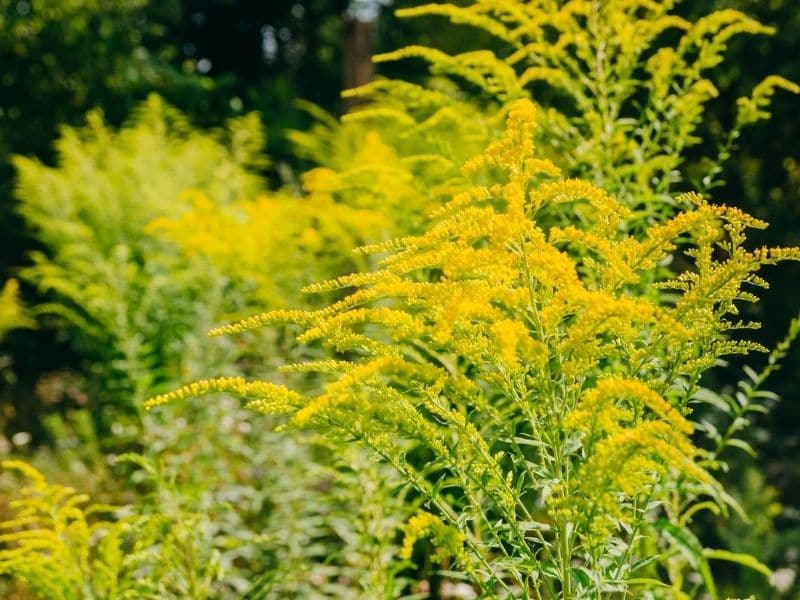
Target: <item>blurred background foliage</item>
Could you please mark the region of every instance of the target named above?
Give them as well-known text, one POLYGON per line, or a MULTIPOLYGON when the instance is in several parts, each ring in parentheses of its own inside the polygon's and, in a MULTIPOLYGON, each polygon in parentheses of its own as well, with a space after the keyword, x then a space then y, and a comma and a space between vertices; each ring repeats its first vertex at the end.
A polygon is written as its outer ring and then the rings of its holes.
MULTIPOLYGON (((269 432, 274 424, 239 411, 233 400, 190 404, 200 434, 174 426, 181 409, 143 417, 138 402, 156 387, 230 369, 229 375, 271 373, 278 364, 257 360, 252 348, 275 348, 275 356, 291 353, 280 330, 241 340, 205 341, 205 330, 217 323, 262 309, 313 302, 297 292, 302 285, 361 267, 348 248, 395 230, 414 198, 415 169, 387 172, 373 168, 342 176, 343 155, 367 166, 391 163, 402 144, 412 153, 414 140, 362 139, 358 123, 342 124, 335 118, 353 105, 339 96, 342 89, 363 83, 372 73, 368 55, 410 44, 432 45, 453 52, 496 43, 426 19, 398 20, 392 10, 418 4, 412 0, 0 0, 0 426, 0 452, 31 457, 42 471, 103 501, 158 507, 166 522, 146 525, 173 531, 176 565, 190 550, 207 553, 203 564, 220 566, 203 575, 211 598, 243 593, 249 573, 264 573, 265 597, 343 597, 347 590, 398 595, 380 575, 404 567, 391 564, 392 526, 404 518, 392 476, 359 455, 340 461, 311 460, 332 454, 320 441, 295 442, 269 432), (380 199, 336 201, 344 185, 348 190, 393 188, 401 206, 370 210, 380 199), (276 573, 303 573, 312 563, 326 566, 311 578, 267 582, 276 573), (114 462, 107 457, 130 450, 146 452, 138 464, 114 462), (319 494, 338 497, 333 514, 319 514, 319 494), (309 198, 300 211, 291 200, 303 192, 309 198), (258 234, 271 224, 278 235, 266 240, 258 234), (200 535, 186 536, 202 522, 200 535)), ((744 506, 758 517, 751 523, 702 523, 707 535, 776 566, 800 562, 800 429, 800 370, 787 369, 772 375, 768 386, 781 397, 748 434, 760 457, 736 456, 729 476, 744 506)), ((773 123, 744 131, 714 198, 741 207, 772 224, 758 242, 800 246, 800 125, 797 96, 778 94, 772 107, 773 123)), ((735 102, 771 72, 800 82, 800 11, 795 0, 691 0, 678 5, 678 13, 691 19, 717 8, 736 8, 777 29, 776 35, 733 39, 728 60, 715 70, 720 96, 711 102, 703 125, 711 135, 730 129, 735 102)), ((800 265, 788 265, 756 310, 769 317, 758 336, 768 347, 777 343, 800 304, 800 265)), ((415 60, 379 66, 379 73, 422 82, 428 72, 415 60)), ((734 571, 725 574, 733 589, 756 590, 765 584, 734 571)), ((720 374, 719 386, 733 391, 742 366, 736 363, 720 374)), ((187 581, 173 581, 162 596, 186 594, 187 581)), ((717 154, 715 146, 694 147, 689 160, 717 154)), ((800 348, 794 346, 785 364, 800 365, 800 348)), ((780 597, 800 597, 791 582, 780 597)), ((413 205, 410 212, 421 215, 431 207, 413 205)), ((468 142, 453 152, 474 154, 468 142)))

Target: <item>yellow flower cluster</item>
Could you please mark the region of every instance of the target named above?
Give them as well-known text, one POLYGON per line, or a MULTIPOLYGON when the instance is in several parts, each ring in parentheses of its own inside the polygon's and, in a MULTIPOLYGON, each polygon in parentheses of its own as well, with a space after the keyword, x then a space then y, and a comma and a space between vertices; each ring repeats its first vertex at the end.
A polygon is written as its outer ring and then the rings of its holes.
POLYGON ((643 412, 646 407, 655 416, 671 426, 677 431, 687 436, 693 434, 694 426, 670 404, 656 392, 641 381, 616 377, 609 377, 599 381, 596 386, 583 394, 577 406, 565 419, 565 425, 584 431, 598 431, 610 434, 616 433, 621 427, 620 421, 631 421, 637 424, 647 417, 643 412), (624 419, 614 419, 612 415, 620 414, 624 419), (624 402, 628 405, 627 409, 620 406, 624 402))
POLYGON ((570 498, 554 496, 549 503, 555 517, 579 507, 573 518, 581 515, 592 544, 601 542, 616 528, 619 521, 629 522, 633 516, 624 510, 620 498, 635 498, 645 493, 661 480, 667 480, 671 468, 690 478, 711 486, 716 485, 706 471, 696 464, 695 459, 699 452, 689 439, 695 428, 675 407, 642 381, 613 376, 602 379, 593 387, 582 394, 576 406, 564 419, 564 427, 581 432, 588 459, 578 467, 577 486, 570 498))
POLYGON ((518 321, 507 319, 503 319, 492 324, 491 331, 496 343, 498 357, 511 369, 517 368, 518 364, 518 352, 523 345, 529 340, 529 332, 526 326, 518 321))
POLYGON ((539 159, 534 162, 532 158, 534 150, 532 135, 536 122, 536 110, 533 104, 527 101, 517 101, 512 103, 508 113, 506 131, 503 139, 490 144, 483 154, 467 162, 463 168, 466 173, 473 173, 484 166, 493 165, 503 167, 509 170, 510 178, 513 182, 524 167, 537 167, 542 171, 557 177, 561 172, 551 163, 539 159), (526 160, 530 161, 525 165, 526 160))
POLYGON ((302 403, 302 396, 285 387, 262 381, 248 381, 241 377, 221 377, 192 383, 176 390, 150 399, 145 402, 145 408, 149 409, 159 405, 192 397, 214 393, 228 393, 242 397, 252 398, 248 405, 251 409, 267 413, 287 413, 296 410, 302 403))
POLYGON ((249 285, 255 298, 250 302, 256 306, 277 307, 297 301, 297 291, 310 281, 351 268, 357 264, 350 257, 350 249, 366 240, 376 238, 388 223, 378 212, 335 203, 332 195, 335 190, 334 174, 328 170, 316 169, 306 174, 304 182, 308 195, 302 199, 279 193, 250 200, 243 200, 227 205, 215 202, 199 191, 184 192, 184 201, 193 208, 179 217, 160 217, 147 226, 147 233, 177 243, 186 254, 206 258, 230 279, 249 285))
POLYGON ((457 530, 443 523, 441 519, 427 512, 419 512, 410 519, 406 526, 403 545, 400 551, 400 557, 407 560, 411 558, 415 543, 421 539, 430 538, 438 547, 438 554, 440 561, 446 557, 459 557, 463 552, 464 536, 457 530))

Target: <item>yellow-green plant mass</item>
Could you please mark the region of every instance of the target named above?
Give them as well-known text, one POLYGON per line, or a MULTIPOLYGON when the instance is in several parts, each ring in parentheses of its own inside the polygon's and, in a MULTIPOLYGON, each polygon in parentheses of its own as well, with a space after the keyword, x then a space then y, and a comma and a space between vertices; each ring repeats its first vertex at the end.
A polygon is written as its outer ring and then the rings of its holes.
POLYGON ((345 359, 287 365, 286 370, 318 371, 331 378, 317 394, 303 395, 269 382, 222 378, 199 382, 148 401, 148 407, 199 393, 230 391, 249 398, 253 410, 288 414, 296 427, 312 425, 362 441, 394 466, 426 500, 431 515, 412 519, 405 554, 416 537, 429 535, 453 555, 459 569, 488 595, 505 592, 526 597, 595 597, 653 582, 632 570, 642 557, 639 539, 659 511, 673 524, 692 506, 685 499, 709 498, 723 505, 728 501, 704 461, 705 452, 693 443, 690 402, 699 387, 700 377, 721 357, 761 348, 750 340, 730 338, 730 331, 754 327, 737 319, 739 302, 756 300, 751 289, 765 285, 757 272, 765 265, 800 259, 800 248, 746 248, 746 230, 766 225, 732 207, 709 204, 693 193, 677 198, 675 215, 631 233, 632 212, 605 191, 585 181, 563 178, 554 163, 536 154, 532 139, 538 113, 531 102, 519 99, 510 106, 505 134, 463 168, 477 182, 489 171, 502 183, 476 187, 452 197, 425 233, 360 248, 359 253, 384 254, 377 270, 349 275, 306 288, 316 294, 351 288, 350 294, 321 310, 269 312, 213 331, 226 335, 273 323, 294 322, 305 328, 298 341, 321 344, 345 359), (679 273, 658 269, 669 257, 680 255, 685 263, 679 273), (409 459, 409 451, 425 454, 422 464, 409 459))
POLYGON ((35 322, 27 309, 22 303, 19 297, 19 284, 17 280, 12 279, 5 282, 0 292, 0 340, 10 331, 19 328, 30 328, 35 326, 35 322))
POLYGON ((15 474, 20 481, 19 493, 8 505, 10 517, 0 524, 0 574, 11 574, 37 597, 52 600, 84 600, 88 598, 157 599, 207 598, 212 596, 212 585, 224 574, 217 557, 204 556, 202 563, 194 561, 193 528, 197 524, 186 514, 181 522, 172 515, 156 512, 145 515, 136 515, 120 507, 89 503, 89 497, 70 487, 48 483, 42 473, 26 463, 16 460, 0 460, 0 474, 15 474))
POLYGON ((87 505, 89 498, 71 488, 47 483, 40 472, 21 461, 5 460, 0 465, 4 471, 13 472, 25 479, 17 498, 10 503, 12 517, 0 524, 0 539, 5 547, 0 550, 0 573, 13 573, 17 579, 30 586, 30 590, 42 598, 61 600, 102 597, 107 598, 147 598, 157 596, 158 577, 142 576, 158 564, 153 550, 156 531, 135 530, 135 519, 128 518, 107 520, 118 508, 101 505, 87 505))

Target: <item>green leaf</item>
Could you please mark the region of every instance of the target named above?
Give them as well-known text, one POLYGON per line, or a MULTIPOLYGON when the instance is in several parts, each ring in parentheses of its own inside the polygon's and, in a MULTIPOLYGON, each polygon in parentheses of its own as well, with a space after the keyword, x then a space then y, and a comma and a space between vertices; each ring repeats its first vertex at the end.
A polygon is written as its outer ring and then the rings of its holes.
POLYGON ((731 409, 729 403, 720 395, 706 388, 700 388, 692 397, 693 401, 706 403, 717 408, 727 414, 731 414, 731 409))
POLYGON ((546 575, 552 578, 556 579, 560 578, 561 574, 558 567, 555 563, 551 562, 544 562, 540 564, 540 571, 546 575))
POLYGON ((734 438, 727 441, 727 446, 735 447, 740 449, 746 453, 753 458, 757 457, 757 453, 752 447, 749 443, 740 439, 734 438))
POLYGON ((592 587, 592 579, 591 575, 589 571, 583 567, 572 567, 570 570, 572 576, 579 586, 585 589, 592 587))
POLYGON ((649 564, 655 560, 659 558, 659 555, 650 555, 652 556, 645 557, 636 561, 630 568, 630 572, 633 572, 649 564))
POLYGON ((753 383, 757 383, 759 380, 759 376, 757 372, 746 364, 743 368, 744 373, 751 379, 753 383))
POLYGON ((522 532, 542 530, 543 531, 550 531, 551 527, 549 524, 533 521, 522 521, 517 523, 519 528, 522 532))
POLYGON ((769 414, 769 408, 759 404, 751 404, 744 408, 744 413, 751 412, 757 412, 763 414, 769 414))
POLYGON ((538 447, 543 447, 547 445, 544 442, 537 440, 525 437, 513 437, 514 442, 520 445, 526 445, 538 447))
POLYGON ((666 520, 662 519, 656 522, 656 526, 680 553, 684 556, 691 566, 698 571, 712 600, 717 600, 718 596, 712 574, 701 543, 693 533, 685 528, 681 528, 666 520))
POLYGON ((706 558, 726 561, 736 563, 751 568, 769 578, 772 574, 772 570, 766 565, 751 555, 743 553, 738 553, 720 549, 711 549, 707 548, 702 551, 706 558))
POLYGON ((655 579, 649 578, 631 578, 625 580, 624 583, 630 586, 641 585, 651 587, 657 587, 670 588, 670 586, 663 582, 655 579))

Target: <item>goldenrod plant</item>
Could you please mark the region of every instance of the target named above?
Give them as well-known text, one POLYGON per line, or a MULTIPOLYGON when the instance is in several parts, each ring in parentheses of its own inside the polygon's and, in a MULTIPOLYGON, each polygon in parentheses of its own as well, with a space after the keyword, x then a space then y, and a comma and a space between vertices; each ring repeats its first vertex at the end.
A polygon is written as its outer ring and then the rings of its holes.
POLYGON ((466 100, 458 101, 445 92, 393 80, 387 92, 355 112, 344 115, 340 121, 306 102, 299 103, 316 119, 309 131, 292 131, 287 134, 300 158, 307 159, 316 165, 303 176, 316 188, 323 187, 337 203, 373 211, 388 221, 384 238, 416 231, 423 227, 429 213, 440 206, 449 194, 468 185, 459 169, 463 162, 480 151, 491 137, 502 128, 502 116, 486 113, 466 100), (418 96, 429 100, 423 102, 428 117, 421 123, 402 112, 414 106, 418 96), (449 104, 448 109, 430 113, 443 104, 449 104))
POLYGON ((135 411, 136 399, 145 395, 152 383, 182 372, 192 346, 185 337, 203 324, 209 310, 218 312, 223 285, 203 261, 187 262, 167 244, 141 234, 147 223, 160 216, 178 216, 190 206, 180 196, 186 188, 200 188, 223 204, 256 194, 263 186, 256 169, 263 164, 263 136, 257 116, 250 115, 232 121, 224 131, 207 133, 193 129, 181 114, 153 95, 138 108, 131 121, 118 132, 105 124, 99 112, 89 113, 85 128, 64 128, 56 144, 58 166, 47 166, 34 159, 16 157, 18 210, 38 236, 42 249, 32 254, 32 265, 21 270, 20 277, 36 286, 42 300, 31 308, 42 322, 53 323, 67 332, 68 339, 90 365, 100 390, 96 403, 135 411))
POLYGON ((719 10, 692 22, 675 14, 679 0, 656 2, 648 0, 575 0, 563 1, 477 0, 467 3, 423 4, 397 11, 400 17, 447 19, 452 25, 484 34, 495 41, 492 48, 476 48, 453 56, 433 47, 411 46, 373 57, 378 64, 415 58, 428 62, 433 80, 427 87, 398 80, 380 79, 345 94, 374 101, 347 118, 397 131, 407 146, 419 131, 431 134, 446 132, 433 143, 424 151, 446 164, 460 146, 447 139, 453 130, 463 131, 465 144, 478 135, 494 135, 510 100, 532 98, 546 113, 537 133, 537 144, 566 174, 586 179, 608 191, 645 220, 662 211, 670 212, 676 190, 686 189, 688 178, 694 190, 706 194, 719 185, 724 163, 729 159, 743 128, 769 117, 769 103, 776 90, 800 93, 798 85, 778 76, 768 76, 746 97, 738 98, 735 119, 722 139, 717 140, 718 153, 703 159, 689 173, 686 151, 704 141, 702 125, 706 106, 718 96, 712 70, 723 61, 732 37, 740 35, 769 35, 774 31, 734 9, 719 10))
MULTIPOLYGON (((603 2, 579 0, 564 3, 491 1, 458 6, 444 3, 399 10, 400 17, 445 17, 456 25, 477 28, 496 40, 495 46, 450 57, 437 49, 414 46, 374 57, 380 63, 419 57, 430 63, 431 79, 424 85, 382 78, 344 94, 370 100, 340 121, 307 102, 298 103, 316 119, 310 131, 289 133, 298 156, 319 165, 300 176, 301 182, 286 178, 305 199, 299 206, 312 208, 322 194, 327 197, 326 222, 336 224, 344 207, 370 212, 373 223, 383 216, 383 225, 358 231, 366 240, 421 231, 428 215, 451 195, 470 186, 459 167, 500 133, 510 99, 531 97, 546 113, 535 134, 540 150, 568 175, 582 177, 608 190, 645 221, 672 207, 674 190, 692 176, 686 164, 686 149, 698 144, 705 107, 717 94, 709 72, 723 60, 730 37, 741 34, 769 34, 772 30, 734 10, 718 11, 693 23, 673 14, 677 2, 603 2)), ((770 75, 750 95, 739 99, 737 116, 726 138, 720 141, 718 154, 691 166, 706 178, 692 185, 707 194, 718 185, 724 162, 728 159, 743 127, 769 117, 769 101, 777 89, 799 92, 798 86, 780 77, 770 75)), ((235 257, 227 268, 233 272, 242 263, 233 248, 241 243, 240 231, 226 215, 210 215, 208 208, 221 206, 200 202, 185 219, 160 224, 185 247, 204 247, 210 252, 235 257), (202 233, 192 233, 199 223, 202 233)), ((267 214, 264 202, 240 209, 241 223, 258 227, 257 211, 267 214)), ((268 295, 276 277, 274 272, 259 282, 268 295)), ((267 240, 257 246, 273 256, 267 240)), ((240 255, 259 256, 246 248, 240 255)))
POLYGON ((256 307, 279 307, 300 301, 298 290, 312 281, 315 275, 345 273, 365 266, 364 260, 353 256, 349 249, 367 240, 381 239, 390 227, 385 216, 373 210, 361 209, 335 202, 332 193, 320 173, 312 172, 303 177, 306 196, 299 198, 285 191, 279 191, 249 199, 241 199, 229 205, 216 203, 200 190, 186 192, 191 208, 178 217, 160 217, 149 223, 144 232, 154 237, 175 243, 187 257, 205 259, 227 278, 240 295, 242 311, 256 307))
MULTIPOLYGON (((530 131, 544 155, 553 161, 548 169, 582 177, 602 187, 632 212, 616 223, 623 230, 646 232, 672 215, 676 204, 674 189, 686 186, 685 150, 697 143, 704 107, 717 93, 706 73, 722 60, 729 38, 738 33, 765 34, 770 31, 737 11, 721 11, 694 24, 670 14, 675 3, 575 2, 562 3, 477 2, 465 7, 438 4, 405 11, 405 16, 440 15, 490 32, 509 50, 495 54, 485 51, 450 57, 432 49, 410 48, 376 58, 379 62, 417 56, 430 61, 435 79, 426 87, 398 81, 380 80, 347 94, 369 96, 374 102, 345 118, 343 126, 315 110, 319 123, 310 133, 292 135, 300 153, 322 165, 307 176, 323 184, 337 203, 372 208, 390 215, 394 233, 418 232, 425 222, 424 215, 442 203, 442 198, 455 193, 461 202, 492 198, 491 190, 502 170, 483 170, 478 178, 479 187, 469 189, 469 179, 457 168, 475 147, 488 143, 497 132, 514 98, 534 96, 544 116, 530 131), (556 93, 565 94, 575 110, 564 110, 564 97, 553 99, 556 93), (682 38, 673 51, 670 36, 682 38), (547 44, 555 33, 560 43, 547 44)), ((653 553, 669 557, 669 578, 675 595, 687 581, 682 574, 688 565, 713 594, 708 557, 738 560, 763 571, 763 566, 747 558, 720 551, 704 551, 698 541, 668 520, 657 520, 658 537, 670 545, 669 551, 653 547, 653 553)), ((772 76, 739 103, 739 112, 729 136, 721 142, 718 155, 700 163, 704 177, 695 184, 707 193, 714 188, 742 127, 766 117, 769 98, 778 87, 797 92, 796 85, 772 76)), ((682 252, 666 252, 637 283, 626 282, 630 294, 640 294, 650 302, 663 302, 664 291, 652 284, 669 276, 667 261, 687 259, 682 252)), ((193 386, 180 395, 220 388, 258 397, 283 392, 271 382, 252 384, 242 379, 226 379, 193 386)), ((403 555, 410 555, 415 535, 427 535, 452 548, 452 530, 435 524, 441 515, 414 518, 403 555)), ((351 343, 373 346, 368 338, 335 329, 334 352, 348 354, 351 343)), ((581 276, 591 279, 606 277, 600 271, 596 247, 580 259, 581 276)), ((684 486, 680 496, 690 503, 709 491, 706 485, 684 486)), ((562 244, 587 244, 586 239, 567 225, 562 244)), ((692 356, 701 372, 714 364, 714 356, 692 356)), ((324 359, 316 366, 323 370, 355 368, 324 359)), ((571 222, 576 217, 551 210, 551 220, 571 222)), ((361 281, 356 277, 339 280, 340 292, 361 281)), ((635 593, 656 585, 643 574, 635 593)), ((496 335, 513 341, 519 332, 503 332, 500 324, 496 335)), ((604 256, 610 263, 603 271, 620 269, 619 260, 604 256)), ((731 500, 712 485, 722 506, 731 500)), ((315 367, 308 365, 284 369, 304 372, 315 367)), ((681 208, 692 204, 692 197, 683 196, 681 208)), ((642 520, 638 531, 643 539, 647 521, 642 520)), ((678 522, 682 528, 691 518, 691 512, 678 522)), ((576 218, 584 224, 588 218, 581 210, 576 218)), ((447 309, 455 311, 460 302, 454 299, 447 309)), ((652 567, 643 566, 641 572, 652 576, 652 567)), ((346 385, 339 397, 350 399, 346 385)), ((582 582, 579 568, 571 577, 582 582)), ((365 300, 357 294, 353 307, 365 300)), ((604 251, 613 247, 613 242, 605 241, 604 251)), ((257 317, 246 325, 261 324, 257 317)), ((255 401, 251 407, 269 406, 255 401)))
POLYGON ((674 213, 649 225, 629 226, 637 217, 627 205, 591 182, 563 177, 558 167, 533 149, 538 109, 527 99, 512 102, 504 135, 463 167, 477 185, 445 203, 426 232, 360 248, 362 254, 385 254, 376 270, 344 276, 306 288, 312 293, 351 292, 322 310, 274 310, 212 331, 213 335, 237 333, 274 323, 293 322, 304 328, 299 343, 329 348, 332 358, 286 365, 283 371, 319 373, 330 379, 315 393, 302 393, 269 381, 222 378, 201 381, 147 401, 147 408, 204 393, 231 392, 248 399, 248 407, 258 412, 289 415, 289 423, 359 440, 392 466, 425 502, 425 509, 409 521, 402 557, 412 557, 419 538, 430 537, 441 563, 485 597, 561 598, 668 597, 717 596, 708 558, 735 560, 767 572, 758 559, 700 546, 686 527, 688 515, 709 503, 724 511, 737 506, 712 475, 717 463, 695 439, 691 405, 699 390, 701 378, 722 357, 763 349, 759 344, 733 334, 756 326, 737 319, 740 303, 757 301, 752 289, 766 285, 758 273, 763 266, 800 258, 800 248, 747 248, 747 230, 767 225, 735 208, 710 204, 693 192, 674 198, 674 213), (647 565, 671 553, 657 542, 689 555, 695 578, 647 565), (667 271, 662 266, 671 258, 684 266, 667 271), (480 185, 488 172, 501 184, 480 185))
POLYGON ((17 497, 10 502, 11 517, 0 524, 0 574, 11 576, 16 582, 39 597, 57 600, 82 600, 88 598, 150 598, 179 596, 161 595, 158 577, 160 558, 154 551, 158 532, 140 526, 133 517, 114 519, 117 508, 104 505, 87 505, 89 498, 68 487, 49 484, 40 472, 21 461, 5 460, 0 464, 5 472, 15 472, 25 480, 17 497))
MULTIPOLYGON (((267 306, 303 301, 295 292, 316 277, 365 268, 367 259, 350 254, 352 247, 419 230, 430 212, 442 204, 446 195, 467 185, 458 166, 481 149, 489 135, 483 119, 458 124, 458 136, 452 136, 452 123, 446 120, 421 128, 404 129, 392 120, 376 123, 362 112, 345 116, 342 123, 310 103, 301 103, 316 119, 310 130, 288 132, 299 158, 311 160, 315 165, 295 178, 293 172, 283 188, 227 205, 206 194, 190 192, 191 210, 180 215, 157 218, 148 228, 148 233, 169 238, 190 254, 208 256, 231 280, 243 279, 257 283, 258 300, 267 306), (271 226, 280 221, 282 228, 271 226)), ((373 108, 368 115, 385 115, 385 108, 373 108)))

